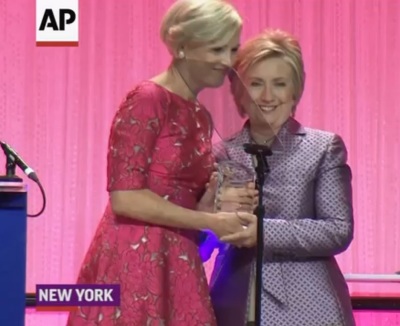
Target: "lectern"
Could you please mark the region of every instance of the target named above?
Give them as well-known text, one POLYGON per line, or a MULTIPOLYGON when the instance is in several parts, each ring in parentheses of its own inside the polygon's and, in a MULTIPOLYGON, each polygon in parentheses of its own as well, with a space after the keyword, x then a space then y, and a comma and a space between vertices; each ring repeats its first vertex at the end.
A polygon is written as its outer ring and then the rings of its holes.
POLYGON ((0 310, 0 325, 9 326, 25 326, 25 296, 26 274, 26 257, 27 235, 27 189, 22 180, 18 178, 0 178, 0 310))

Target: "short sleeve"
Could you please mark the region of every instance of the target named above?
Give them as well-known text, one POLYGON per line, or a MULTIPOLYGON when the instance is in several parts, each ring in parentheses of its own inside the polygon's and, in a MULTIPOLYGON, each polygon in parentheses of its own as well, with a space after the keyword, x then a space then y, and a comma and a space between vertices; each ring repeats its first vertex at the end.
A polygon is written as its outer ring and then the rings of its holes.
POLYGON ((119 108, 113 120, 109 140, 107 159, 107 191, 145 189, 147 183, 148 169, 152 159, 152 155, 162 128, 165 113, 162 99, 153 90, 140 87, 129 93, 119 108))

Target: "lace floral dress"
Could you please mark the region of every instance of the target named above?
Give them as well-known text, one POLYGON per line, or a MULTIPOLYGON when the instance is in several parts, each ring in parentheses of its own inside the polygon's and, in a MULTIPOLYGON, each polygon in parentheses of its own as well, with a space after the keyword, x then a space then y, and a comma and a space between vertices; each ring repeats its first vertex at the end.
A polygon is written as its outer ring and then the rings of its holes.
MULTIPOLYGON (((197 239, 199 234, 194 231, 151 225, 121 216, 114 216, 109 203, 82 264, 77 283, 89 283, 107 284, 116 283, 121 285, 121 307, 81 307, 69 315, 68 326, 112 325, 153 326, 217 326, 210 301, 207 280, 198 251, 197 239)), ((209 113, 202 107, 188 101, 152 82, 148 81, 141 83, 126 96, 113 121, 109 142, 107 173, 107 191, 143 189, 148 188, 165 199, 183 207, 193 209, 201 195, 212 171, 213 159, 211 152, 212 127, 209 113)))

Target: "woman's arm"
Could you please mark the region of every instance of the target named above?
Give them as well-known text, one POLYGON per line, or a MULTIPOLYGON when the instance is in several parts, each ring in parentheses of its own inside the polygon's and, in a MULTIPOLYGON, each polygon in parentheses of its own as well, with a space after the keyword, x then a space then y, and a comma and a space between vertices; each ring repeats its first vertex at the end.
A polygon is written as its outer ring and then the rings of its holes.
POLYGON ((187 209, 176 205, 166 200, 148 189, 143 190, 121 191, 115 191, 111 193, 111 203, 113 211, 117 215, 133 218, 144 222, 172 227, 200 230, 211 228, 212 224, 216 222, 216 217, 209 213, 187 209))
POLYGON ((176 205, 166 200, 154 192, 148 189, 147 184, 148 174, 154 152, 158 151, 157 140, 163 127, 166 113, 163 103, 167 103, 148 91, 142 89, 131 92, 119 109, 114 119, 110 134, 108 156, 108 184, 107 188, 110 193, 111 207, 115 214, 153 224, 198 230, 207 229, 213 230, 219 235, 227 234, 242 229, 242 225, 238 217, 233 214, 213 214, 191 210, 176 205))
POLYGON ((315 218, 287 220, 279 219, 264 219, 264 238, 265 250, 271 253, 286 254, 298 256, 332 256, 340 253, 347 249, 353 238, 353 219, 351 175, 351 170, 347 163, 347 153, 345 145, 339 136, 334 136, 319 170, 316 182, 315 195, 315 218))

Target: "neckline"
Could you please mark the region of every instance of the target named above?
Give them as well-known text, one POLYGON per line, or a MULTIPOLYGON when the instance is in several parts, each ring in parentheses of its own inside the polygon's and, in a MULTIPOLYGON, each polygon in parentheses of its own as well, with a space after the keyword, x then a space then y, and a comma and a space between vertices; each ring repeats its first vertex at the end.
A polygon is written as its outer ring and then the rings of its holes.
POLYGON ((195 106, 197 105, 202 106, 202 105, 197 99, 196 101, 187 99, 176 93, 170 90, 156 82, 151 80, 147 80, 143 81, 146 82, 156 86, 157 87, 168 93, 178 99, 182 101, 195 106))

